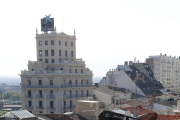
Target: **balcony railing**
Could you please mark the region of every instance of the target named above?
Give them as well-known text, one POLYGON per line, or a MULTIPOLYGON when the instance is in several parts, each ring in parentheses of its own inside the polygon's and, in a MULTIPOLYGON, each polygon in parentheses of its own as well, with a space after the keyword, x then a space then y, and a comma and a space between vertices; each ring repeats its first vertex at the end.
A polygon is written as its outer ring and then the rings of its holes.
POLYGON ((62 88, 77 87, 92 87, 94 85, 88 84, 68 84, 66 85, 61 85, 62 88))
POLYGON ((64 106, 63 109, 74 109, 75 107, 75 105, 72 105, 68 106, 64 106))
POLYGON ((57 85, 21 85, 22 88, 59 88, 59 86, 57 85))
POLYGON ((47 95, 47 98, 51 99, 55 99, 55 95, 47 95))
POLYGON ((86 95, 82 95, 80 94, 78 95, 63 95, 63 98, 73 98, 86 97, 91 97, 91 94, 86 95))
POLYGON ((38 106, 35 108, 40 109, 44 109, 44 107, 42 106, 38 106))
POLYGON ((33 109, 33 106, 30 106, 26 105, 25 108, 28 109, 33 109))
POLYGON ((26 95, 25 98, 33 98, 33 96, 31 95, 26 95))
POLYGON ((36 98, 44 98, 44 96, 42 95, 37 95, 36 98))
POLYGON ((55 106, 48 106, 47 109, 55 109, 55 106))

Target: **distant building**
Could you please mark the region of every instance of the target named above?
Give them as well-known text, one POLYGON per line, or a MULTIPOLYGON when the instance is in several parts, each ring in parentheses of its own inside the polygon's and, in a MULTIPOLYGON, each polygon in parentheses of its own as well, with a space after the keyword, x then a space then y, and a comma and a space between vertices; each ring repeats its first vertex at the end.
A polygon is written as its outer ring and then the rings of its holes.
POLYGON ((122 103, 131 99, 132 95, 132 92, 129 91, 123 88, 120 88, 116 86, 106 85, 108 86, 100 86, 98 87, 94 86, 93 89, 94 96, 93 94, 94 99, 100 101, 104 101, 106 106, 107 104, 108 106, 106 107, 110 107, 108 108, 112 109, 116 107, 120 107, 121 103, 122 103))
POLYGON ((134 93, 136 92, 136 85, 137 83, 137 94, 144 96, 151 95, 149 96, 154 96, 162 94, 163 93, 159 90, 165 89, 164 88, 155 78, 152 71, 146 63, 133 63, 130 60, 129 65, 126 61, 124 66, 120 65, 117 66, 119 67, 115 69, 111 71, 111 70, 106 73, 106 77, 103 77, 103 78, 99 83, 100 86, 110 85, 114 85, 120 87, 120 88, 124 88, 134 93), (134 79, 136 82, 136 84, 135 85, 134 79))
POLYGON ((98 115, 104 111, 104 110, 108 110, 108 109, 105 105, 103 101, 96 101, 82 100, 78 100, 80 101, 76 101, 76 112, 79 116, 80 115, 85 118, 89 120, 96 120, 98 119, 98 115))
POLYGON ((22 102, 22 107, 33 113, 39 113, 50 114, 59 113, 70 112, 75 110, 76 102, 78 100, 84 100, 88 98, 88 97, 92 97, 92 77, 93 75, 89 68, 86 68, 85 61, 76 58, 76 36, 74 30, 74 35, 68 35, 63 32, 59 33, 55 31, 49 32, 45 32, 39 35, 36 30, 36 49, 37 61, 28 61, 28 70, 22 70, 20 75, 21 77, 22 102))
POLYGON ((152 70, 157 81, 159 81, 164 87, 172 92, 174 92, 179 93, 180 91, 180 76, 179 78, 180 74, 180 58, 173 57, 165 55, 159 54, 161 55, 152 56, 148 56, 150 57, 146 59, 146 63, 149 65, 152 70))

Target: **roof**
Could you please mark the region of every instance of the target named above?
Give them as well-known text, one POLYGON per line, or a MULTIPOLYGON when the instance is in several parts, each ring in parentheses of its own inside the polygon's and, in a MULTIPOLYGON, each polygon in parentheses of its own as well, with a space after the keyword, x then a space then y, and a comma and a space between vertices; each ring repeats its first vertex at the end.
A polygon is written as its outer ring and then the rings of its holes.
POLYGON ((107 94, 110 95, 124 95, 129 93, 131 91, 127 91, 127 90, 123 88, 119 88, 118 86, 108 85, 106 86, 98 86, 100 87, 93 86, 94 89, 107 94))
POLYGON ((26 118, 35 118, 35 116, 26 110, 19 110, 15 111, 12 111, 8 112, 2 116, 0 117, 11 118, 17 118, 21 119, 26 118))
POLYGON ((164 115, 158 114, 155 119, 156 120, 179 120, 180 119, 180 115, 164 115))
POLYGON ((145 95, 154 95, 152 96, 162 94, 162 92, 158 89, 162 89, 162 85, 158 85, 162 83, 158 83, 156 80, 156 78, 155 80, 150 77, 153 77, 154 79, 154 77, 153 73, 149 67, 148 65, 148 68, 146 63, 134 63, 133 65, 129 65, 129 66, 132 70, 132 72, 128 71, 125 71, 125 72, 128 76, 130 73, 130 77, 132 81, 135 80, 136 76, 137 78, 136 71, 138 71, 138 78, 140 78, 140 80, 137 80, 137 85, 145 95), (149 74, 153 74, 151 76, 146 74, 147 70, 149 74), (144 80, 141 79, 145 78, 144 79, 144 80), (146 65, 146 69, 145 67, 146 65))
POLYGON ((148 103, 146 102, 137 101, 137 104, 136 101, 132 102, 125 103, 128 104, 132 106, 136 106, 136 103, 138 107, 139 106, 141 105, 142 107, 147 106, 148 103))
MULTIPOLYGON (((146 109, 140 106, 137 106, 138 113, 138 117, 139 115, 150 114, 156 114, 156 112, 146 109)), ((133 113, 135 107, 127 107, 123 108, 120 108, 126 111, 131 111, 129 112, 133 113)))

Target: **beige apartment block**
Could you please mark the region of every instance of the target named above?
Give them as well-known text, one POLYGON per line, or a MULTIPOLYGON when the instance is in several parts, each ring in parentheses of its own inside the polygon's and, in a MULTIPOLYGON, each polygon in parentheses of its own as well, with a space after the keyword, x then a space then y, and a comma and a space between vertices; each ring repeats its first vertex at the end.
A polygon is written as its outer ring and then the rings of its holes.
POLYGON ((37 61, 28 61, 28 70, 23 70, 20 75, 21 77, 22 102, 22 108, 27 110, 33 113, 42 113, 46 114, 53 113, 61 113, 73 111, 75 110, 77 100, 87 100, 88 97, 92 97, 93 92, 92 89, 92 77, 93 75, 91 69, 86 68, 85 61, 82 61, 82 59, 76 59, 76 37, 74 31, 74 35, 68 35, 62 32, 60 34, 54 31, 49 33, 47 32, 40 34, 36 33, 36 47, 37 61))
POLYGON ((146 59, 146 63, 153 68, 154 75, 157 81, 161 82, 163 86, 167 89, 168 89, 173 92, 178 93, 180 92, 180 81, 179 77, 180 73, 179 71, 180 67, 180 59, 175 57, 167 56, 166 54, 164 55, 160 54, 160 55, 153 56, 149 56, 149 57, 150 58, 146 59))

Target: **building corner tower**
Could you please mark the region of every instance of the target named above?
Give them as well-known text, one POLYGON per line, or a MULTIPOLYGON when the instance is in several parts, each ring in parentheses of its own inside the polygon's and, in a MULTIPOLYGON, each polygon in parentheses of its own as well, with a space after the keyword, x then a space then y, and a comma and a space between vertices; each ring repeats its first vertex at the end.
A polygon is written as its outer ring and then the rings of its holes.
POLYGON ((21 71, 21 80, 22 100, 22 104, 23 108, 33 113, 42 113, 46 114, 61 113, 73 111, 75 110, 76 102, 78 100, 85 100, 89 97, 92 97, 92 76, 93 76, 92 72, 86 67, 85 62, 80 59, 76 59, 76 41, 75 30, 73 35, 68 35, 63 32, 57 34, 56 30, 51 32, 45 32, 41 34, 38 34, 38 30, 36 28, 36 47, 37 61, 28 61, 28 70, 21 71))

